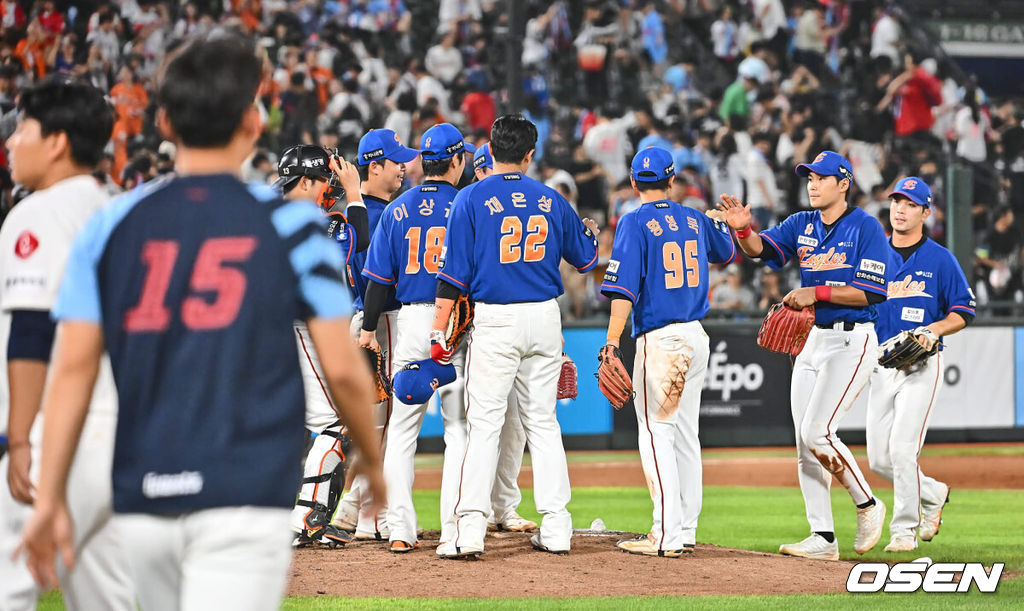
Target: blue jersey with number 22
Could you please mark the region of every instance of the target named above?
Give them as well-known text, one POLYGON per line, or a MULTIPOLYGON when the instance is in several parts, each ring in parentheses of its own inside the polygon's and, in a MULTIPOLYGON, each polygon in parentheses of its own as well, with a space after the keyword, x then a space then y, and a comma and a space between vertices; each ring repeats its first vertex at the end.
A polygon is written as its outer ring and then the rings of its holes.
POLYGON ((477 301, 498 304, 544 301, 558 297, 564 291, 558 266, 563 257, 581 272, 591 269, 597 262, 597 240, 565 199, 556 191, 518 172, 492 175, 461 190, 452 205, 439 277, 461 289, 477 301))
POLYGON ((700 320, 709 310, 709 262, 729 262, 737 252, 727 225, 707 217, 704 213, 672 201, 647 202, 622 216, 617 226, 612 255, 601 289, 603 293, 617 293, 628 297, 633 303, 633 337, 677 322, 700 320))

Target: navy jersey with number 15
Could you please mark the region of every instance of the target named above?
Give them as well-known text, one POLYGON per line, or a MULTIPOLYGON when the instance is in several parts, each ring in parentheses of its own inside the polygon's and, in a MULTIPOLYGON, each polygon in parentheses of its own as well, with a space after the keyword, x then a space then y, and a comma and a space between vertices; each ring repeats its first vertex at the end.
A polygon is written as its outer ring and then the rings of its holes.
POLYGON ((634 303, 632 332, 634 337, 672 323, 699 320, 709 311, 709 262, 719 263, 730 261, 736 254, 735 245, 726 224, 711 219, 701 212, 672 201, 646 202, 639 208, 623 215, 616 228, 612 254, 601 289, 603 293, 616 293, 626 296, 634 303))
POLYGON ((396 299, 403 303, 433 303, 437 286, 436 278, 445 237, 447 221, 451 204, 458 193, 456 188, 446 182, 431 182, 413 188, 405 192, 384 210, 369 248, 369 254, 362 272, 363 276, 377 283, 396 286, 396 299))
POLYGON ((563 291, 559 267, 562 257, 582 272, 591 269, 597 262, 597 240, 567 201, 556 191, 518 172, 492 175, 461 190, 452 205, 439 277, 468 293, 474 300, 496 304, 544 301, 558 297, 563 291))

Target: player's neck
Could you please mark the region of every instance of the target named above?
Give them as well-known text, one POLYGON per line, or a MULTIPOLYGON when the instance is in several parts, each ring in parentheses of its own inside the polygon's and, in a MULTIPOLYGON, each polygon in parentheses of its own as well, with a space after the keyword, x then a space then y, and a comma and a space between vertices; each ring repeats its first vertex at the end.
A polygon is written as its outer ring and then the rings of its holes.
POLYGON ((845 213, 848 207, 845 198, 843 198, 820 210, 822 222, 827 225, 833 225, 845 213))
POLYGON ((60 182, 77 176, 90 174, 90 169, 87 167, 79 166, 69 160, 52 165, 41 183, 37 186, 35 190, 40 190, 47 189, 60 182))
POLYGON ((361 192, 362 194, 376 198, 383 201, 390 201, 392 194, 388 189, 375 185, 371 180, 366 182, 362 183, 361 192))
POLYGON ((175 171, 179 176, 193 175, 229 174, 240 178, 242 164, 246 155, 239 157, 233 147, 201 148, 192 148, 179 146, 175 159, 175 171))
POLYGON ((523 164, 499 162, 494 161, 493 174, 516 173, 525 173, 526 169, 523 164))
POLYGON ((914 230, 907 232, 900 232, 894 231, 891 237, 893 247, 903 248, 915 245, 922 240, 923 234, 922 228, 920 226, 914 230))
POLYGON ((654 191, 649 191, 639 192, 639 197, 642 204, 645 204, 655 202, 664 201, 668 199, 668 190, 656 190, 654 191))

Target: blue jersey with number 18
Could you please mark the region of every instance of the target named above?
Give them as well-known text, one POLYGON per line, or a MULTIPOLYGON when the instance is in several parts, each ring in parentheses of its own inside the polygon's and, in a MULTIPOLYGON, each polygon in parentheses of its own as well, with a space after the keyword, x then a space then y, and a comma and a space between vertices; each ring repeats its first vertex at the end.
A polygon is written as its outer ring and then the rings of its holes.
POLYGON ((709 262, 720 263, 732 260, 737 252, 727 225, 707 217, 704 213, 672 201, 648 202, 622 216, 617 226, 612 255, 601 289, 604 294, 617 293, 625 296, 633 302, 633 337, 672 323, 699 320, 709 311, 709 262))
POLYGON ((437 285, 436 279, 451 203, 459 191, 448 183, 435 181, 415 187, 405 192, 385 209, 370 244, 368 256, 362 273, 365 278, 381 284, 396 286, 396 299, 403 303, 433 303, 437 285))
POLYGON ((461 190, 452 205, 442 257, 443 261, 438 277, 458 287, 478 301, 497 304, 544 301, 558 297, 564 291, 558 266, 563 257, 581 272, 591 269, 597 262, 597 242, 592 232, 586 228, 567 200, 554 190, 518 172, 492 175, 461 190))

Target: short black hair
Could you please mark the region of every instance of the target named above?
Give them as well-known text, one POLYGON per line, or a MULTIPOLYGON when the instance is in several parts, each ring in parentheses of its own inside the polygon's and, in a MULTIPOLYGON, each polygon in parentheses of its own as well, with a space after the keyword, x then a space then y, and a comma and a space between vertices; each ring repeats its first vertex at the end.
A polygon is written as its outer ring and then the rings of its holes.
POLYGON ((653 182, 646 182, 636 181, 636 187, 639 192, 655 191, 658 190, 663 191, 669 189, 669 183, 672 176, 653 182))
POLYGON ((228 145, 242 120, 244 114, 253 104, 261 81, 262 63, 252 42, 237 35, 215 30, 211 35, 192 39, 169 57, 161 68, 158 78, 157 100, 184 146, 198 148, 212 148, 228 145))
POLYGON ((47 79, 22 91, 18 105, 19 113, 22 117, 34 119, 40 123, 42 136, 64 132, 68 138, 71 158, 77 164, 91 167, 97 165, 102 158, 104 149, 110 138, 114 121, 112 108, 101 91, 90 84, 59 79, 47 79))
POLYGON ((495 162, 504 163, 521 163, 528 153, 535 148, 538 135, 536 126, 521 114, 507 114, 496 119, 492 126, 490 136, 490 149, 495 162))
POLYGON ((454 157, 450 157, 438 159, 427 159, 421 157, 421 166, 424 177, 439 177, 446 174, 454 161, 454 157))

